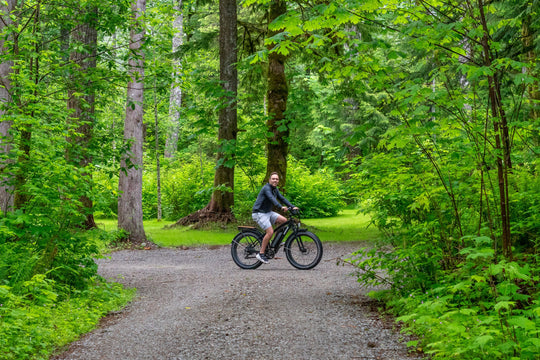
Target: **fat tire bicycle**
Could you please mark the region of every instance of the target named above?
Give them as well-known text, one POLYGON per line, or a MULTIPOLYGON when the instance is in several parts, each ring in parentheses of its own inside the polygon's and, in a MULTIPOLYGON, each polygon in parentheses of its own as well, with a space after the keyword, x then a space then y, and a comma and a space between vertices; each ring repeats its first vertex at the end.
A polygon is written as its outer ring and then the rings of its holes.
MULTIPOLYGON (((306 270, 314 268, 321 260, 323 253, 322 241, 313 233, 305 229, 300 228, 300 220, 298 211, 290 208, 287 215, 288 220, 280 225, 275 229, 273 240, 268 244, 265 254, 268 259, 273 259, 278 252, 286 236, 290 232, 284 243, 283 250, 289 263, 294 267, 301 270, 306 270)), ((241 231, 233 238, 231 245, 231 254, 234 261, 241 269, 256 269, 263 263, 255 257, 260 250, 264 234, 258 227, 244 226, 239 226, 237 230, 241 231)))

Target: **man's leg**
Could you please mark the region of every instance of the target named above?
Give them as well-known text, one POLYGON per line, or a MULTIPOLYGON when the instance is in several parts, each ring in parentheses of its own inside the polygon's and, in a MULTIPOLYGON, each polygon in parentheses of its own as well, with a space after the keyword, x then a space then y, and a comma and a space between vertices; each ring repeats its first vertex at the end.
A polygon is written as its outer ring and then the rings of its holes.
POLYGON ((262 254, 264 254, 270 240, 274 232, 273 228, 271 225, 270 227, 266 229, 265 234, 262 241, 260 252, 262 254))
POLYGON ((287 221, 287 220, 284 216, 280 215, 278 215, 278 216, 275 223, 276 225, 277 226, 287 221))
MULTIPOLYGON (((265 234, 262 241, 260 253, 264 254, 270 240, 274 232, 274 230, 272 226, 271 226, 265 230, 265 234)), ((277 217, 275 221, 275 225, 277 226, 287 221, 287 219, 281 215, 277 215, 277 217)))

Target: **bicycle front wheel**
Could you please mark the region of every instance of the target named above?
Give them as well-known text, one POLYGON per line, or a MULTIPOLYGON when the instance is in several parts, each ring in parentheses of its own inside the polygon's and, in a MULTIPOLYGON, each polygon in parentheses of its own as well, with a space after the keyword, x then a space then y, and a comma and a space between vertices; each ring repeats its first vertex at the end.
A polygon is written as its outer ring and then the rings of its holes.
POLYGON ((287 239, 284 250, 289 263, 297 269, 306 270, 314 268, 319 263, 322 258, 323 252, 322 244, 319 238, 314 234, 308 231, 301 231, 295 236, 287 239))
POLYGON ((261 245, 261 237, 254 233, 246 232, 237 235, 233 240, 231 244, 231 254, 234 261, 241 269, 257 269, 262 263, 256 258, 256 254, 259 253, 261 245))

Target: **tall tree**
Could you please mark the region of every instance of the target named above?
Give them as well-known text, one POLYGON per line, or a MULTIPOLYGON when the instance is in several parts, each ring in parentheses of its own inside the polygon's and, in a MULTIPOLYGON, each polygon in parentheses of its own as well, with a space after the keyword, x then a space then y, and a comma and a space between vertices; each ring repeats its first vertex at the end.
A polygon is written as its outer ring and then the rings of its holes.
POLYGON ((206 207, 179 220, 176 225, 184 225, 192 223, 219 222, 226 223, 234 221, 234 215, 231 210, 234 203, 234 171, 237 131, 237 104, 236 100, 238 79, 236 64, 237 60, 237 5, 235 0, 220 0, 219 4, 220 24, 219 44, 220 64, 220 79, 223 91, 222 104, 219 114, 219 121, 218 138, 219 148, 217 156, 217 162, 214 180, 214 188, 211 199, 206 207))
POLYGON ((146 240, 143 224, 142 197, 143 137, 143 102, 144 88, 143 84, 144 76, 144 55, 141 49, 143 44, 145 33, 142 17, 146 9, 146 0, 134 0, 132 4, 132 23, 130 33, 130 53, 129 66, 130 80, 128 84, 125 122, 124 127, 124 140, 129 146, 129 151, 122 159, 119 180, 119 189, 121 193, 118 203, 118 228, 129 232, 131 241, 138 242, 146 240))
MULTIPOLYGON (((12 139, 10 132, 13 122, 8 116, 8 108, 11 101, 11 78, 13 61, 8 59, 0 61, 0 157, 0 187, 0 212, 4 213, 10 210, 13 204, 13 187, 8 184, 10 178, 8 174, 4 174, 3 170, 5 169, 8 158, 12 148, 12 139)), ((6 55, 11 52, 4 46, 6 38, 13 38, 6 34, 12 22, 11 14, 15 7, 16 0, 7 0, 9 1, 0 3, 0 54, 6 55)))
MULTIPOLYGON (((27 83, 29 84, 28 89, 23 96, 34 100, 27 102, 35 105, 39 96, 39 92, 38 88, 41 80, 40 66, 41 58, 41 42, 43 35, 41 32, 41 20, 42 2, 38 0, 33 7, 34 9, 26 24, 32 24, 30 27, 31 36, 38 40, 27 44, 29 50, 34 53, 28 56, 26 73, 28 73, 27 83)), ((21 125, 20 135, 18 141, 18 147, 17 168, 14 174, 14 209, 23 209, 27 202, 30 196, 24 188, 27 181, 27 174, 31 166, 31 148, 34 121, 24 121, 21 125)), ((35 107, 30 106, 24 110, 29 119, 34 119, 36 115, 36 111, 35 107)), ((18 56, 19 49, 15 48, 15 52, 14 56, 18 56)))
MULTIPOLYGON (((92 82, 92 70, 96 68, 97 37, 97 20, 98 14, 97 7, 93 5, 81 9, 84 20, 75 26, 71 34, 71 44, 74 49, 69 58, 75 68, 71 76, 71 87, 68 93, 68 107, 72 121, 74 136, 70 137, 70 147, 67 152, 68 160, 79 167, 85 168, 92 162, 88 149, 91 140, 95 114, 95 92, 92 82)), ((83 196, 81 200, 85 217, 85 228, 95 228, 96 226, 92 212, 92 200, 87 196, 83 196)), ((85 173, 89 186, 91 181, 91 174, 85 173)))
POLYGON ((173 22, 173 29, 174 33, 172 41, 172 50, 173 54, 177 55, 175 60, 173 74, 173 82, 171 86, 169 109, 169 125, 166 142, 164 156, 168 158, 173 157, 178 144, 180 112, 182 104, 181 73, 181 63, 180 56, 177 54, 183 42, 183 37, 184 33, 183 28, 183 23, 182 0, 174 0, 174 4, 175 18, 173 22))
MULTIPOLYGON (((269 45, 268 66, 268 88, 266 97, 268 118, 267 125, 270 136, 267 143, 267 164, 266 179, 268 179, 271 172, 278 172, 280 175, 280 185, 285 186, 286 182, 289 133, 289 125, 285 113, 287 106, 288 92, 287 77, 286 79, 285 68, 286 56, 278 51, 272 51, 276 45, 274 43, 269 45)), ((269 16, 269 24, 282 15, 286 13, 287 9, 285 0, 273 0, 270 5, 269 16)), ((270 38, 282 31, 282 29, 269 31, 270 38)))
POLYGON ((219 6, 220 10, 220 31, 219 42, 220 64, 220 78, 224 92, 224 102, 226 106, 221 109, 219 115, 219 122, 218 141, 220 148, 218 154, 216 171, 214 181, 214 191, 208 208, 210 212, 220 214, 219 220, 229 221, 233 219, 231 208, 234 203, 234 158, 236 145, 237 127, 237 104, 236 99, 238 78, 236 65, 237 59, 237 5, 235 0, 220 0, 219 6))

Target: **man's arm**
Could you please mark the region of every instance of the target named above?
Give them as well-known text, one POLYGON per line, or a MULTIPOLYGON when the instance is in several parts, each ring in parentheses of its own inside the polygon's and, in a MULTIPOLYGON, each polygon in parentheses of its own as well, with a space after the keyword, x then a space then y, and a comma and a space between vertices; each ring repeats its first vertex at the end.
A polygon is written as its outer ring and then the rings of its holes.
POLYGON ((281 202, 285 204, 289 207, 294 207, 279 191, 278 189, 277 191, 277 196, 281 202))

